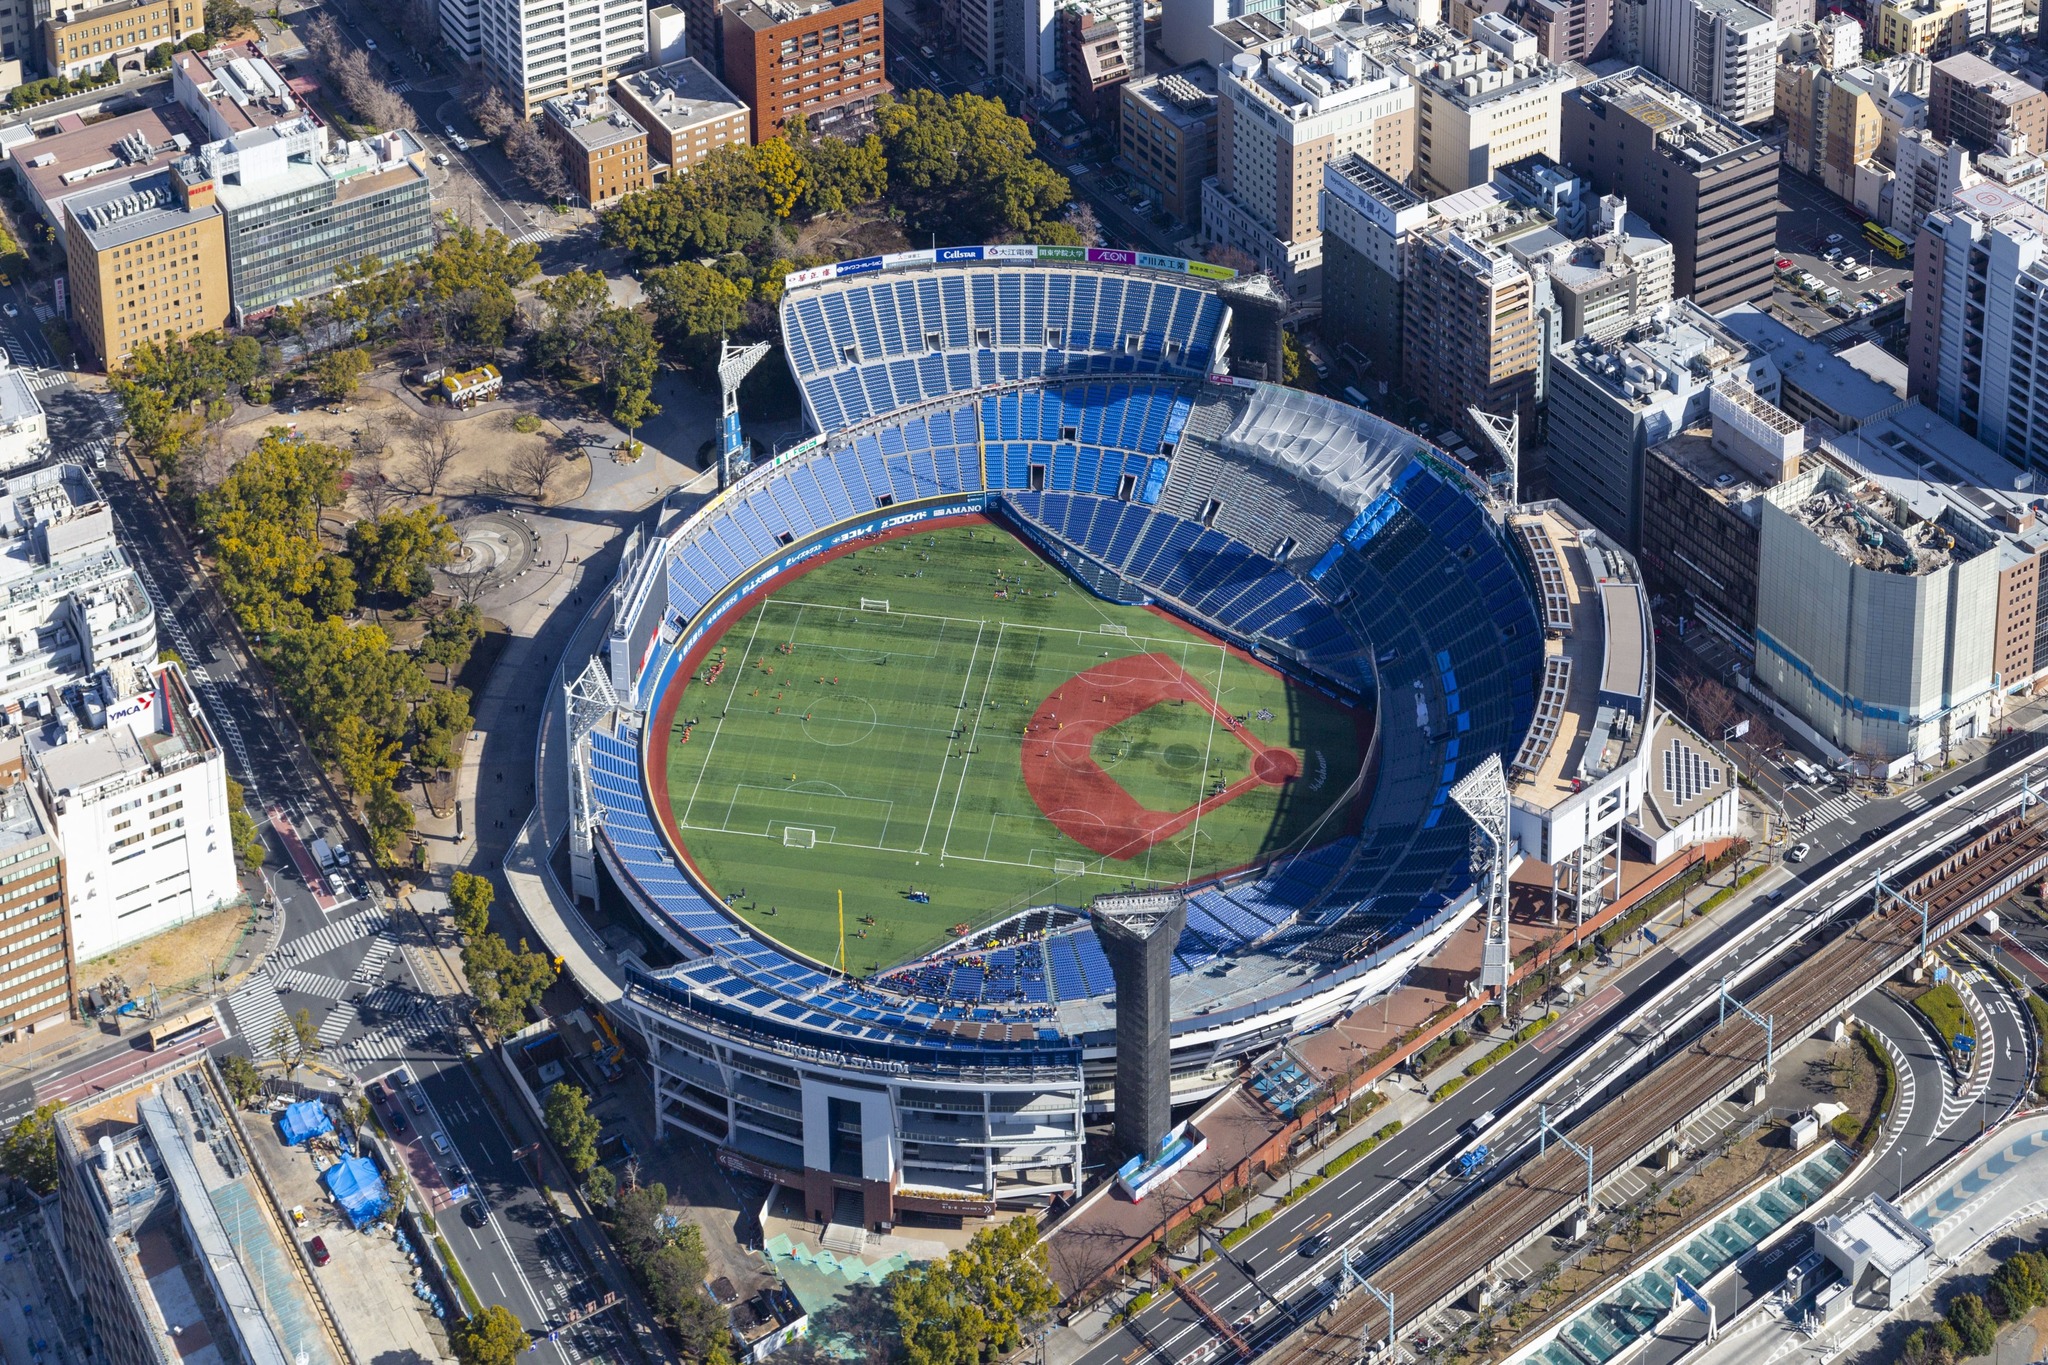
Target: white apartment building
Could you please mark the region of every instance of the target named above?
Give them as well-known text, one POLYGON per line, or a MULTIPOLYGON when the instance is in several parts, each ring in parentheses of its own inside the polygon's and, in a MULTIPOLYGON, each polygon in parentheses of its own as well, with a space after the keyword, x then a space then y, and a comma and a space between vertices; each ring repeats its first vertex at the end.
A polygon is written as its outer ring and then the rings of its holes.
POLYGON ((2048 356, 2039 339, 2048 335, 2048 213, 1996 184, 1980 183, 1957 190, 1946 207, 1925 218, 1918 247, 1909 329, 1909 392, 2008 460, 2034 471, 2048 469, 2048 356))
POLYGON ((221 908, 241 895, 234 865, 223 753, 179 666, 127 663, 100 672, 80 690, 76 704, 59 701, 26 736, 27 761, 64 855, 75 960, 81 962, 221 908))
POLYGON ((1640 60, 1659 76, 1739 125, 1768 121, 1773 111, 1780 30, 1773 13, 1737 0, 1629 0, 1616 10, 1638 9, 1640 60))
MULTIPOLYGON (((546 100, 593 87, 601 89, 647 50, 647 8, 636 0, 479 0, 478 25, 481 58, 487 71, 508 95, 523 117, 531 117, 546 100)), ((444 32, 451 26, 444 6, 442 19, 444 32)))
POLYGON ((1423 191, 1435 198, 1489 182, 1495 168, 1538 154, 1555 160, 1559 157, 1562 95, 1576 83, 1566 71, 1538 54, 1536 40, 1501 14, 1483 14, 1472 23, 1472 41, 1444 38, 1417 46, 1396 60, 1416 85, 1416 169, 1423 191))
POLYGON ((155 612, 143 587, 116 541, 113 515, 81 467, 57 463, 0 479, 0 620, 0 707, 12 718, 32 699, 120 662, 146 663, 157 656, 155 612))
POLYGON ((481 0, 438 0, 437 13, 440 31, 444 43, 465 63, 474 64, 480 60, 482 52, 481 0))
POLYGON ((1908 243, 1916 238, 1928 214, 1948 203, 1957 191, 1980 181, 1965 147, 1943 143, 1925 128, 1903 132, 1897 142, 1891 188, 1889 228, 1908 243))
POLYGON ((47 459, 50 448, 45 414, 26 377, 0 357, 0 472, 12 471, 47 459))
POLYGON ((1355 152, 1399 180, 1413 167, 1416 91, 1414 80, 1394 65, 1339 37, 1326 46, 1299 36, 1280 52, 1240 52, 1219 73, 1218 175, 1203 182, 1203 239, 1234 248, 1279 279, 1290 297, 1304 301, 1320 297, 1321 253, 1319 203, 1325 165, 1355 152))

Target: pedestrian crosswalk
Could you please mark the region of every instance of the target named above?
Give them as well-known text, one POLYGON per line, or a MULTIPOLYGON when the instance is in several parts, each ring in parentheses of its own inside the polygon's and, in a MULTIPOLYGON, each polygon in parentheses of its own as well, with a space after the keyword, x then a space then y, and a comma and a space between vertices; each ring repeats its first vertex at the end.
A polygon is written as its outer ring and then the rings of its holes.
POLYGON ((43 391, 70 382, 70 376, 63 371, 29 367, 25 367, 27 380, 33 391, 43 391))
POLYGON ((295 969, 287 969, 280 974, 278 981, 284 990, 321 997, 337 1001, 351 989, 351 982, 337 977, 295 969))
POLYGON ((534 227, 511 237, 511 244, 516 245, 531 243, 539 243, 547 241, 550 235, 544 228, 534 227))
POLYGON ((275 955, 275 961, 286 966, 314 959, 365 936, 378 933, 387 927, 388 917, 378 910, 365 910, 328 924, 283 946, 275 955))
POLYGON ((1924 794, 1916 791, 1908 794, 1901 798, 1901 805, 1908 810, 1917 810, 1927 805, 1928 799, 1924 794))
POLYGON ((352 975, 352 980, 359 982, 375 980, 381 975, 387 962, 398 947, 397 940, 388 934, 380 932, 371 943, 361 962, 352 975))
POLYGON ((316 1039, 323 1050, 339 1041, 359 1021, 359 1010, 353 1002, 339 1001, 329 1012, 317 1031, 316 1039))
POLYGON ((437 999, 421 1002, 421 1008, 409 1016, 372 1030, 328 1050, 325 1055, 328 1064, 350 1070, 360 1069, 376 1063, 399 1061, 423 1049, 446 1047, 448 1027, 454 1022, 454 1005, 437 999))
POLYGON ((269 1039, 286 1018, 286 1012, 279 998, 275 980, 268 971, 261 971, 228 998, 227 1005, 240 1035, 250 1047, 260 1053, 267 1047, 269 1039))
POLYGON ((1867 802, 1861 794, 1852 792, 1837 795, 1811 809, 1804 817, 1808 828, 1815 827, 1850 817, 1853 813, 1867 802))

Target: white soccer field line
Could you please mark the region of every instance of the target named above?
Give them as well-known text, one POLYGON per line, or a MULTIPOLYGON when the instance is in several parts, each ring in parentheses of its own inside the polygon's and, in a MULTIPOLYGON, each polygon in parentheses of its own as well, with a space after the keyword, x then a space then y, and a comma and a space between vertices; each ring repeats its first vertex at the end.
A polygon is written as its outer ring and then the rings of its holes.
MULTIPOLYGON (((980 638, 989 619, 893 610, 885 614, 909 622, 936 623, 939 632, 923 655, 895 647, 886 652, 892 657, 937 659, 937 641, 950 626, 976 625, 977 633, 963 677, 962 694, 968 692, 977 667, 986 668, 982 700, 953 778, 955 797, 938 847, 937 858, 1038 872, 1053 872, 1028 853, 1024 860, 988 856, 1004 819, 1025 819, 1050 826, 1043 812, 991 812, 980 854, 956 847, 956 835, 968 833, 958 828, 959 807, 964 794, 970 762, 996 677, 1008 632, 1029 632, 1044 637, 1071 636, 1075 645, 1093 649, 1104 642, 1102 631, 1019 623, 997 618, 998 636, 985 664, 979 664, 980 638)), ((1200 817, 1181 835, 1147 850, 1145 871, 1129 867, 1105 868, 1101 857, 1090 857, 1086 874, 1115 880, 1177 884, 1192 878, 1199 851, 1200 817), (1164 875, 1154 875, 1150 866, 1152 855, 1184 841, 1187 866, 1164 875)), ((1214 678, 1202 680, 1220 704, 1225 691, 1224 681, 1231 659, 1231 648, 1219 641, 1199 639, 1177 632, 1169 637, 1131 634, 1116 637, 1119 645, 1167 646, 1154 652, 1174 652, 1182 669, 1192 677, 1200 676, 1189 665, 1204 652, 1216 654, 1214 678)), ((757 788, 757 784, 735 782, 726 803, 726 818, 716 825, 690 819, 698 803, 705 775, 712 765, 725 720, 722 714, 712 725, 712 735, 695 780, 690 801, 675 817, 680 830, 731 835, 782 842, 780 829, 761 831, 732 828, 730 815, 742 789, 757 788)), ((777 597, 768 599, 752 613, 756 617, 722 711, 729 712, 738 699, 738 686, 773 606, 798 608, 788 627, 788 641, 796 644, 804 610, 817 610, 844 613, 854 609, 844 605, 777 597)), ((819 845, 913 856, 930 855, 930 835, 931 818, 917 847, 840 840, 835 834, 819 838, 819 845)), ((1194 802, 1203 798, 1205 778, 1213 755, 1217 719, 1212 710, 1201 768, 1192 778, 1194 802)), ((943 798, 950 756, 941 748, 932 813, 943 798)), ((892 730, 939 734, 936 727, 890 726, 892 730)), ((840 647, 816 642, 812 647, 830 650, 840 647)), ((872 801, 885 798, 850 798, 872 801)))

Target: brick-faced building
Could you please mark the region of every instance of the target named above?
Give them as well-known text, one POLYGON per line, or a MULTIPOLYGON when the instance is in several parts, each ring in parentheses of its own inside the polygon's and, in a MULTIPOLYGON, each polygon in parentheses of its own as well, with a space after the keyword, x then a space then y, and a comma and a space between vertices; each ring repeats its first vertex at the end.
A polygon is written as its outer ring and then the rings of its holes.
POLYGON ((801 115, 813 131, 831 131, 839 124, 866 116, 889 89, 883 70, 883 0, 825 0, 807 5, 781 0, 741 0, 723 9, 723 73, 726 84, 752 109, 752 141, 759 142, 780 132, 792 117, 801 115))
POLYGON ((746 105, 694 58, 684 58, 653 69, 628 74, 614 81, 611 89, 620 106, 647 131, 655 176, 692 167, 719 146, 734 144, 743 147, 749 144, 750 113, 746 105))
POLYGON ((625 194, 649 188, 653 182, 647 130, 600 92, 572 97, 557 97, 544 103, 546 131, 563 151, 564 165, 577 195, 588 206, 602 205, 625 194))

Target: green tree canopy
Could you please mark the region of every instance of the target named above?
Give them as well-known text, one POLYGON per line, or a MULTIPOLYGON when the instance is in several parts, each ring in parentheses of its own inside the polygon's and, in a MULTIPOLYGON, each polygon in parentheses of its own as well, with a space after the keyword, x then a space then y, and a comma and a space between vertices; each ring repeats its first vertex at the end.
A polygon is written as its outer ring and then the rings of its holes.
POLYGON ((978 1231, 967 1246, 942 1260, 903 1271, 889 1281, 905 1354, 911 1365, 971 1365, 989 1351, 1007 1352, 1021 1345, 1030 1331, 1051 1313, 1060 1296, 1048 1273, 1046 1255, 1033 1220, 1024 1216, 978 1231))
POLYGON ((478 1314, 466 1318, 451 1332, 451 1344, 461 1365, 514 1365, 529 1346, 529 1335, 513 1313, 502 1304, 492 1304, 478 1314))
POLYGON ((451 879, 449 897, 460 935, 465 939, 478 937, 488 931, 488 912, 495 899, 495 889, 487 877, 456 870, 451 879))
POLYGON ((344 717, 358 717, 386 739, 404 734, 413 702, 425 695, 430 685, 415 658, 394 648, 386 632, 372 623, 349 624, 330 617, 284 636, 273 650, 278 687, 301 719, 316 750, 331 758, 337 753, 335 739, 344 717))
POLYGON ((227 788, 231 841, 238 869, 245 875, 253 873, 261 866, 266 851, 259 830, 246 808, 245 792, 241 785, 228 777, 227 788))
POLYGON ((589 1112, 589 1096, 580 1086, 557 1081, 544 1095, 544 1120, 547 1133, 573 1172, 581 1178, 597 1163, 596 1143, 601 1129, 600 1121, 589 1112))
POLYGON ((691 261, 647 271, 643 279, 646 300, 665 339, 694 363, 702 364, 715 353, 719 336, 739 330, 745 321, 745 295, 722 273, 691 261))
POLYGON ((56 1189, 58 1177, 55 1118, 63 1106, 60 1101, 42 1103, 18 1121, 0 1144, 0 1171, 21 1181, 39 1194, 49 1194, 56 1189))
POLYGON ((220 1059, 219 1066, 223 1080, 235 1105, 247 1107, 262 1093, 262 1077, 250 1059, 238 1053, 228 1053, 220 1059))
POLYGON ((433 591, 430 570, 451 563, 459 540, 449 521, 431 503, 409 510, 391 512, 353 522, 348 531, 349 555, 363 589, 371 594, 386 594, 408 602, 415 601, 433 591))

